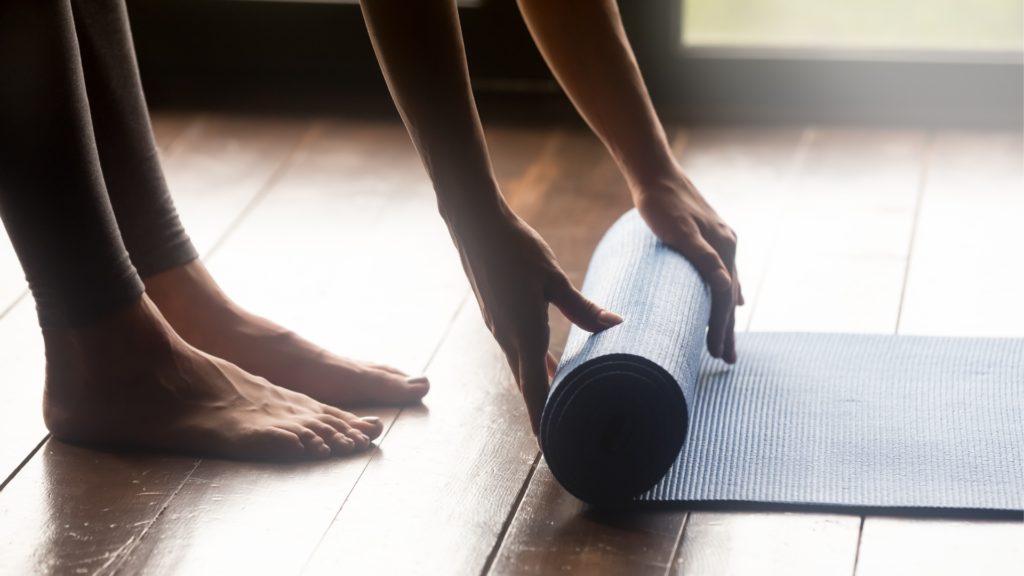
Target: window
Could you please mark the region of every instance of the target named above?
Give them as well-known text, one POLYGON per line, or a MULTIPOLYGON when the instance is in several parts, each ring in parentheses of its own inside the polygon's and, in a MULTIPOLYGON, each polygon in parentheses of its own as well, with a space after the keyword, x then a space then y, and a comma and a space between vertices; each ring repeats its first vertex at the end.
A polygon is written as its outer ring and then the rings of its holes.
POLYGON ((825 57, 859 54, 867 59, 1020 61, 1024 43, 1024 0, 683 0, 681 39, 684 50, 707 49, 742 51, 744 55, 770 57, 785 53, 792 56, 825 57))

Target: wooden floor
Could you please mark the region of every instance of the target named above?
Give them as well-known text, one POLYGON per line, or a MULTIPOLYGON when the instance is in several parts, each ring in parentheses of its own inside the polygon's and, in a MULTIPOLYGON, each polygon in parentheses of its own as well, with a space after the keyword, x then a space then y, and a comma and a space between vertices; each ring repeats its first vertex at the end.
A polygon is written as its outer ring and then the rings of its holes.
MULTIPOLYGON (((774 574, 799 575, 1019 574, 1024 563, 1024 523, 932 520, 812 514, 685 512, 611 513, 588 509, 556 484, 539 453, 503 357, 485 328, 415 152, 400 123, 160 114, 153 118, 164 165, 185 225, 214 275, 236 300, 337 352, 428 374, 434 387, 422 406, 358 411, 383 417, 388 428, 373 450, 354 457, 294 465, 250 464, 147 453, 113 454, 71 447, 47 438, 40 414, 43 356, 32 304, 10 246, 0 242, 0 476, 0 574, 426 574, 453 575, 560 574, 774 574)), ((739 329, 1024 337, 1024 165, 1021 133, 876 130, 799 126, 786 128, 680 128, 671 131, 675 152, 694 181, 739 234, 739 268, 748 305, 739 313, 739 329)), ((581 283, 591 251, 607 227, 631 205, 624 182, 600 143, 591 134, 570 128, 530 129, 490 125, 488 136, 498 175, 511 204, 548 240, 574 282, 581 283)), ((559 354, 569 326, 555 313, 552 348, 559 354)))

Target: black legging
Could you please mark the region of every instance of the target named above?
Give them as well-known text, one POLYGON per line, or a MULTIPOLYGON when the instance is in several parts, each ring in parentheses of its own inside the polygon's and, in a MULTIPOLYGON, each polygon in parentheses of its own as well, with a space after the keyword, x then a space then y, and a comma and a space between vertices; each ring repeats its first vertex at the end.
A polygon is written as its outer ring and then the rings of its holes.
POLYGON ((124 0, 1 0, 0 5, 0 216, 15 248, 36 303, 40 325, 45 328, 74 327, 94 322, 141 296, 144 288, 141 279, 174 268, 198 257, 179 220, 160 167, 133 50, 124 0))

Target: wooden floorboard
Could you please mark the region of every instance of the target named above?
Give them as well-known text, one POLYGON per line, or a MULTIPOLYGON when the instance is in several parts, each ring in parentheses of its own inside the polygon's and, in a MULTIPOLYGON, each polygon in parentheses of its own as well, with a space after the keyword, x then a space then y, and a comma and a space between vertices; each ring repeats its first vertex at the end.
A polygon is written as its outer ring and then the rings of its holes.
POLYGON ((691 513, 681 544, 680 560, 673 573, 689 576, 721 576, 767 574, 826 575, 848 576, 853 573, 858 543, 857 535, 862 520, 857 516, 804 514, 721 512, 691 513))
MULTIPOLYGON (((935 137, 919 212, 898 333, 943 336, 1024 337, 1024 302, 1019 296, 1024 280, 1024 259, 1020 255, 1024 237, 1024 150, 1022 133, 963 132, 940 132, 935 137)), ((954 521, 868 517, 865 521, 857 574, 863 576, 898 574, 1019 574, 1024 563, 1024 522, 954 521)))
POLYGON ((770 262, 762 288, 752 304, 750 329, 754 331, 802 331, 891 333, 895 332, 928 139, 924 131, 817 129, 780 219, 781 231, 770 254, 770 262))
MULTIPOLYGON (((543 464, 536 471, 491 572, 496 574, 545 573, 580 570, 590 573, 620 573, 627 568, 638 573, 665 573, 679 555, 677 544, 686 519, 686 512, 678 511, 599 514, 568 495, 543 464)), ((741 237, 740 265, 748 299, 756 297, 759 279, 777 235, 780 211, 811 140, 806 129, 702 129, 682 132, 676 136, 674 147, 687 172, 741 237)), ((558 210, 544 209, 551 222, 537 221, 538 230, 548 238, 559 255, 559 238, 572 239, 571 232, 558 233, 557 229, 572 230, 573 222, 555 222, 555 214, 565 219, 582 211, 595 213, 576 231, 573 262, 562 264, 581 281, 591 252, 608 225, 631 204, 617 175, 607 173, 614 167, 579 158, 580 170, 566 173, 567 184, 558 210), (591 204, 587 191, 594 187, 605 191, 591 204)), ((829 536, 836 534, 848 553, 844 560, 852 571, 857 525, 850 532, 830 531, 829 536)), ((705 534, 702 540, 721 547, 727 544, 720 538, 705 534)), ((820 522, 808 521, 807 530, 818 531, 820 522)), ((596 159, 602 156, 600 149, 590 149, 589 154, 596 159)), ((828 520, 847 526, 848 518, 828 520)), ((574 157, 581 154, 582 145, 576 143, 574 157)), ((800 523, 789 518, 790 527, 800 523)), ((564 338, 565 331, 553 331, 564 338)))
MULTIPOLYGON (((464 288, 464 301, 454 325, 426 369, 433 388, 423 405, 404 409, 311 559, 305 574, 322 574, 340 571, 372 571, 383 573, 479 574, 490 558, 539 453, 520 398, 503 355, 484 325, 475 298, 464 288), (399 522, 380 522, 375 519, 394 514, 399 522)), ((521 194, 537 192, 521 183, 546 179, 537 173, 537 163, 546 163, 549 137, 503 129, 488 130, 489 143, 499 177, 513 207, 522 208, 532 201, 521 194)))
MULTIPOLYGON (((207 264, 227 292, 246 308, 281 322, 329 349, 348 355, 388 363, 413 373, 422 373, 469 291, 459 261, 437 212, 432 190, 402 125, 372 126, 322 122, 315 138, 294 157, 291 166, 207 264)), ((264 465, 204 460, 162 517, 120 568, 127 573, 182 574, 218 574, 228 570, 256 574, 299 574, 362 475, 374 452, 302 465, 264 465)), ((359 415, 378 415, 390 428, 399 409, 361 409, 359 415)))
MULTIPOLYGON (((51 566, 51 573, 93 573, 101 569, 110 572, 139 544, 139 531, 157 518, 148 505, 120 505, 122 525, 133 529, 104 530, 93 533, 80 528, 73 530, 71 517, 101 516, 108 501, 128 502, 139 495, 137 486, 128 481, 106 488, 104 476, 89 472, 102 453, 85 450, 44 449, 31 458, 0 494, 0 511, 4 518, 25 518, 24 522, 0 522, 0 541, 58 542, 52 547, 15 546, 0 557, 0 573, 8 573, 6 566, 51 566), (28 497, 24 494, 72 482, 67 478, 81 478, 80 492, 70 492, 68 498, 28 497), (25 511, 40 501, 54 505, 45 515, 28 515, 25 511), (58 561, 36 555, 60 549, 61 557, 58 561), (61 480, 55 482, 48 478, 51 470, 61 470, 61 480), (106 492, 106 500, 90 497, 90 493, 106 492), (117 558, 96 559, 117 552, 117 558), (52 459, 60 460, 59 465, 48 462, 52 459)), ((264 189, 267 182, 292 155, 310 129, 310 122, 302 121, 231 117, 219 117, 187 121, 177 137, 163 139, 160 121, 155 123, 158 142, 168 140, 170 148, 162 151, 166 174, 177 206, 199 252, 207 254, 264 189)), ((11 402, 4 410, 18 410, 17 417, 1 425, 18 428, 5 441, 0 464, 12 470, 46 437, 40 407, 44 363, 41 340, 30 298, 26 298, 0 322, 0 336, 12 343, 0 349, 5 377, 24 386, 5 386, 3 393, 11 402)), ((149 455, 138 456, 151 463, 153 474, 184 480, 195 466, 193 458, 169 457, 156 461, 149 455)), ((128 471, 136 470, 130 462, 134 456, 125 456, 129 462, 128 471)), ((161 488, 162 492, 173 493, 176 489, 161 488)), ((47 446, 63 446, 53 440, 47 446)), ((143 500, 154 501, 148 493, 143 500)))
POLYGON ((856 576, 950 576, 973 575, 996 576, 1019 576, 1024 566, 1024 525, 1020 522, 933 520, 868 517, 864 525, 856 576))
MULTIPOLYGON (((3 386, 0 386, 0 436, 5 440, 0 445, 0 486, 4 485, 18 468, 48 435, 42 420, 41 406, 44 372, 42 338, 37 325, 33 301, 27 292, 27 283, 11 244, 5 235, 0 241, 0 364, 3 368, 3 386)), ((171 146, 194 120, 193 115, 178 115, 164 119, 158 115, 154 122, 154 134, 159 145, 171 146)))
MULTIPOLYGON (((183 114, 154 117, 157 143, 183 220, 212 272, 236 300, 335 351, 429 374, 433 390, 420 407, 359 410, 380 415, 389 427, 378 448, 354 457, 294 465, 251 464, 155 454, 92 451, 49 440, 0 493, 0 573, 117 574, 321 574, 341 572, 468 574, 854 574, 1010 574, 1021 564, 1023 523, 878 518, 841 515, 671 511, 624 513, 591 509, 566 493, 552 477, 539 453, 503 356, 483 324, 418 159, 401 124, 183 114)), ((1021 134, 808 128, 700 128, 676 132, 674 147, 688 174, 740 236, 739 266, 748 303, 739 316, 740 329, 893 332, 905 333, 1022 336, 1024 310, 1014 297, 1023 279, 1020 251, 1023 175, 1021 134), (992 274, 999 282, 980 283, 978 274, 992 274)), ((609 225, 632 205, 624 183, 598 139, 576 129, 487 128, 496 173, 510 204, 546 238, 574 283, 581 285, 592 250, 609 225)), ((0 318, 0 360, 5 381, 36 384, 0 386, 0 433, 11 433, 0 450, 0 470, 14 470, 46 435, 41 426, 42 347, 30 298, 0 318)), ((554 309, 551 350, 560 353, 570 326, 554 309)))
MULTIPOLYGON (((751 329, 763 331, 894 332, 922 171, 928 147, 927 133, 915 132, 858 131, 816 128, 808 130, 794 153, 795 172, 777 193, 781 208, 777 213, 779 229, 763 240, 771 244, 765 259, 764 285, 748 297, 751 329), (860 273, 881 281, 876 284, 856 279, 860 273)), ((768 514, 693 512, 685 529, 674 573, 682 575, 711 574, 851 574, 854 568, 861 520, 859 516, 803 514, 768 514)))
POLYGON ((1024 225, 1024 144, 1021 132, 941 132, 936 135, 918 221, 899 328, 901 334, 1024 337, 1024 225))

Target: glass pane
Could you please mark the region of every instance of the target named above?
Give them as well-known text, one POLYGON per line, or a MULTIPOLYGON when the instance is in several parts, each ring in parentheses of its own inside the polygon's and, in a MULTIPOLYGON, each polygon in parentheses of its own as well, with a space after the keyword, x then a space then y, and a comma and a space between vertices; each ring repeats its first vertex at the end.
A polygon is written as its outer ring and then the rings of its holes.
POLYGON ((1024 47, 1024 0, 683 0, 683 45, 689 47, 744 47, 876 49, 984 51, 1021 51, 1024 47))

